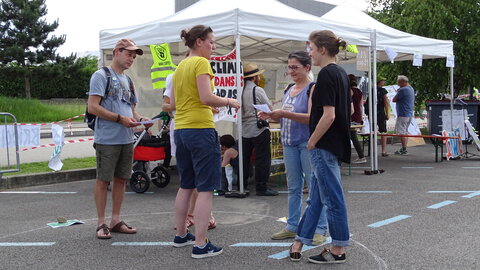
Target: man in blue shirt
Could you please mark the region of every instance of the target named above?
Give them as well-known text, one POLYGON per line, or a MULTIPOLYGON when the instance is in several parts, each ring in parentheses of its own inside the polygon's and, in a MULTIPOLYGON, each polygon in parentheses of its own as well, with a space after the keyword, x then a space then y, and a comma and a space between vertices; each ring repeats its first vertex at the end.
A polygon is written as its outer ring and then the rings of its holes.
MULTIPOLYGON (((414 97, 415 99, 414 89, 410 86, 409 81, 407 77, 403 75, 399 75, 397 78, 397 83, 400 87, 392 101, 396 103, 397 119, 395 127, 395 132, 398 134, 408 134, 408 128, 411 122, 414 115, 414 97)), ((407 155, 408 153, 406 149, 408 140, 408 137, 400 137, 402 146, 395 154, 403 155, 407 155)))

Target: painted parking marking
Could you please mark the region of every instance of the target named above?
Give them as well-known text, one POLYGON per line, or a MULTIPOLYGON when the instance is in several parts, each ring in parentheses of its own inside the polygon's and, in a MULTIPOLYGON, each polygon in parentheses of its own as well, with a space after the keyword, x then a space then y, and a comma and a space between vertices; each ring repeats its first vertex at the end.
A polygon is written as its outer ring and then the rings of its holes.
POLYGON ((426 167, 418 166, 413 166, 409 167, 402 167, 400 168, 407 169, 432 169, 435 167, 428 167, 424 166, 426 167))
POLYGON ((0 193, 5 194, 75 194, 78 192, 56 192, 38 191, 2 191, 4 192, 0 192, 0 193))
POLYGON ((0 246, 3 247, 25 247, 42 246, 52 246, 57 242, 0 242, 0 246))
POLYGON ((461 196, 464 198, 472 198, 477 196, 480 195, 480 191, 476 191, 476 192, 471 193, 467 195, 461 196))
POLYGON ((426 193, 471 193, 476 192, 478 191, 429 191, 426 193))
MULTIPOLYGON (((268 256, 268 258, 277 259, 283 259, 289 257, 290 251, 291 250, 286 250, 281 252, 268 256)), ((304 245, 302 249, 302 252, 319 247, 326 244, 331 243, 331 237, 327 237, 326 241, 320 245, 318 246, 308 246, 304 245)), ((289 246, 293 243, 285 243, 289 246)))
POLYGON ((452 204, 457 202, 458 201, 446 200, 445 201, 435 204, 432 205, 427 207, 427 208, 432 209, 438 209, 445 206, 452 204))
POLYGON ((136 194, 154 194, 154 192, 145 192, 141 193, 133 192, 126 192, 124 193, 129 195, 136 194))
POLYGON ((375 228, 382 227, 382 226, 390 224, 398 221, 406 219, 412 217, 408 215, 398 215, 398 216, 387 219, 373 223, 367 226, 370 227, 375 228))
POLYGON ((279 194, 287 194, 290 192, 288 191, 278 191, 279 194))
POLYGON ((173 246, 173 242, 115 242, 110 245, 114 246, 173 246))
POLYGON ((461 167, 464 169, 480 169, 480 167, 461 167))
POLYGON ((348 191, 348 193, 363 194, 373 194, 377 193, 384 194, 389 194, 393 192, 391 191, 348 191))
POLYGON ((367 167, 355 166, 353 167, 352 165, 351 169, 369 169, 372 167, 367 167))
POLYGON ((289 242, 268 242, 264 243, 260 242, 248 242, 244 243, 239 243, 231 245, 229 246, 234 247, 271 247, 288 247, 293 243, 289 242))

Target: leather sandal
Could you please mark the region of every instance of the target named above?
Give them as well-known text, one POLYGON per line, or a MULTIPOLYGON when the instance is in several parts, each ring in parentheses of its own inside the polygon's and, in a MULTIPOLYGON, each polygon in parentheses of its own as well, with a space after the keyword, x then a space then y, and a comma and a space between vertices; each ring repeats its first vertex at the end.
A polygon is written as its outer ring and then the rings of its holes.
POLYGON ((96 235, 98 239, 111 239, 112 237, 112 236, 108 227, 106 224, 101 224, 101 225, 97 227, 96 231, 97 233, 96 235), (101 231, 99 230, 103 230, 104 235, 98 235, 98 231, 101 231))
POLYGON ((293 244, 292 244, 289 249, 289 252, 290 260, 294 262, 299 262, 301 259, 301 252, 293 252, 292 249, 293 248, 293 244))
POLYGON ((116 224, 116 225, 111 228, 110 227, 110 232, 122 233, 129 234, 134 234, 136 233, 136 229, 127 225, 124 221, 120 221, 120 222, 116 224), (126 231, 122 230, 121 229, 124 224, 130 231, 126 231))
POLYGON ((216 221, 214 216, 212 215, 211 214, 208 225, 208 230, 211 230, 216 228, 216 221))

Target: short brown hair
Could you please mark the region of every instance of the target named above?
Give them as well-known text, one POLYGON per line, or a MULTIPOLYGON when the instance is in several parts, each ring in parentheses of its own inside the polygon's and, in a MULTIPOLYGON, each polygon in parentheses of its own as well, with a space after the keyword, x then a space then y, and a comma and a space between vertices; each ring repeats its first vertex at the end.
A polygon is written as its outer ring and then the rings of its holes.
POLYGON ((332 31, 326 30, 323 30, 319 31, 314 31, 310 33, 309 37, 309 41, 314 43, 318 48, 324 47, 329 52, 327 53, 331 56, 336 56, 339 52, 339 48, 341 47, 346 48, 347 42, 342 39, 337 37, 332 31))
POLYGON ((189 47, 190 49, 194 49, 195 43, 198 37, 199 38, 204 41, 207 37, 209 33, 213 33, 213 31, 210 27, 203 25, 197 25, 189 29, 185 29, 181 31, 180 36, 184 41, 185 42, 185 46, 189 47))

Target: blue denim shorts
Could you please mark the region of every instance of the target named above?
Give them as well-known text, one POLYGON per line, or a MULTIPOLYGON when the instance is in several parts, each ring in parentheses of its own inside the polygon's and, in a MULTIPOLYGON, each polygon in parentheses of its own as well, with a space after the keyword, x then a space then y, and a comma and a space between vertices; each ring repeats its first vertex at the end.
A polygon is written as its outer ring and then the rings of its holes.
POLYGON ((177 167, 180 178, 180 187, 184 189, 192 189, 196 188, 199 192, 211 191, 215 189, 220 189, 221 177, 221 161, 220 146, 217 131, 211 127, 207 129, 181 129, 175 130, 174 135, 175 142, 177 147, 176 152, 177 167))

